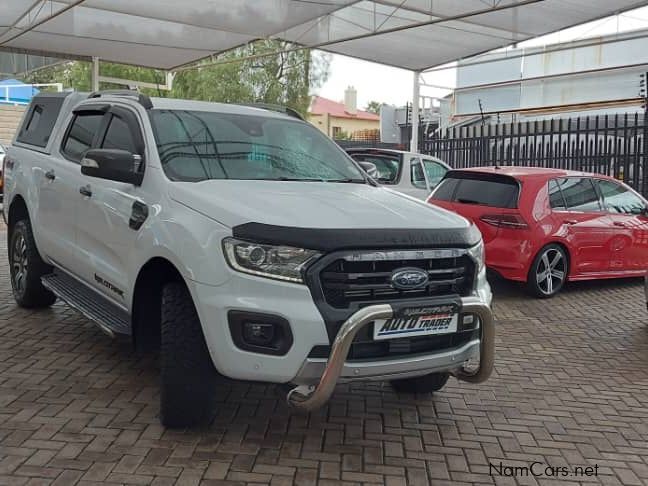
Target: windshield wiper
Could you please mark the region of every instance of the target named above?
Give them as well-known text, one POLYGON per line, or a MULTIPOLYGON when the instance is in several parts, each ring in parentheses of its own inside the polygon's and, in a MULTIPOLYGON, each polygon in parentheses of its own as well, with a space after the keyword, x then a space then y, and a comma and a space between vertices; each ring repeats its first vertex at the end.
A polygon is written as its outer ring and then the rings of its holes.
POLYGON ((313 182, 325 182, 325 180, 318 178, 302 178, 290 177, 280 176, 282 177, 263 179, 266 180, 287 181, 313 182))
POLYGON ((302 178, 281 176, 274 178, 269 178, 255 179, 258 180, 263 180, 286 181, 311 182, 339 183, 359 183, 364 184, 367 182, 365 180, 361 179, 346 178, 340 179, 333 179, 311 178, 306 177, 302 178))
POLYGON ((352 183, 365 184, 368 182, 364 179, 344 178, 342 179, 328 179, 324 180, 324 182, 335 183, 352 183))

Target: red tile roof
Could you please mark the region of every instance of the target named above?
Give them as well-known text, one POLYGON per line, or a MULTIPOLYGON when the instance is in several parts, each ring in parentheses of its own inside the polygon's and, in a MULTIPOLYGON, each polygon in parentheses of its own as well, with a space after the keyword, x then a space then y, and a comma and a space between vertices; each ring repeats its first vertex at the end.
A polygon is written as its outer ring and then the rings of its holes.
POLYGON ((328 112, 330 116, 341 118, 371 120, 379 121, 380 119, 379 115, 367 111, 357 110, 357 114, 351 114, 346 111, 345 103, 337 102, 318 96, 314 96, 311 105, 309 112, 315 115, 321 115, 328 112))

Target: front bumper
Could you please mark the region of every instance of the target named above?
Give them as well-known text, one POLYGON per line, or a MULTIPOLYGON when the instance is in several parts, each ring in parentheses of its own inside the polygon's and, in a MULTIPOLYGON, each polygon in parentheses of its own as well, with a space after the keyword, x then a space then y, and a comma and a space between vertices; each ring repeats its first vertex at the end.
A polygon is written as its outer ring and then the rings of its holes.
POLYGON ((473 314, 479 318, 481 329, 481 339, 472 341, 458 348, 432 354, 388 361, 348 362, 346 360, 351 344, 356 334, 364 327, 377 319, 387 319, 397 316, 398 310, 387 304, 372 305, 361 309, 344 322, 334 341, 328 360, 306 359, 294 381, 300 384, 289 391, 287 397, 288 403, 300 410, 309 411, 319 408, 328 400, 338 382, 353 379, 374 379, 381 380, 421 375, 436 372, 449 372, 461 380, 476 383, 485 381, 491 374, 494 363, 494 323, 490 306, 478 297, 462 298, 462 314, 473 314), (469 371, 466 366, 471 359, 479 356, 479 368, 469 371))
MULTIPOLYGON (((446 371, 462 364, 467 361, 480 358, 480 339, 475 339, 461 346, 432 354, 396 359, 372 361, 346 361, 343 366, 338 381, 342 383, 354 380, 369 380, 380 381, 418 376, 429 373, 446 371)), ((307 358, 293 382, 313 386, 319 382, 327 366, 328 360, 321 358, 307 358)))
MULTIPOLYGON (((353 326, 353 333, 336 333, 345 346, 331 346, 326 325, 308 287, 234 272, 226 282, 217 287, 188 281, 202 325, 204 336, 215 367, 222 374, 233 379, 297 385, 302 385, 300 394, 305 397, 311 392, 302 387, 326 383, 326 396, 330 395, 336 383, 353 379, 366 380, 379 380, 422 375, 433 372, 450 372, 464 380, 481 381, 489 374, 492 367, 493 343, 490 304, 493 298, 483 270, 478 274, 474 292, 469 296, 460 298, 463 314, 474 305, 484 313, 479 335, 452 347, 416 354, 347 361, 348 352, 355 335, 377 316, 353 326), (237 311, 269 314, 285 318, 290 324, 294 343, 284 355, 262 354, 241 349, 234 342, 228 326, 229 311, 237 311), (480 372, 472 376, 461 372, 467 362, 474 362, 477 357, 481 363, 480 372), (309 356, 312 349, 327 346, 329 359, 319 359, 309 356)), ((341 322, 356 322, 360 311, 377 307, 373 305, 362 309, 341 322)), ((402 300, 397 305, 407 306, 409 302, 402 300)), ((297 400, 298 395, 293 393, 293 399, 297 400)), ((393 312, 388 304, 389 312, 393 312)))

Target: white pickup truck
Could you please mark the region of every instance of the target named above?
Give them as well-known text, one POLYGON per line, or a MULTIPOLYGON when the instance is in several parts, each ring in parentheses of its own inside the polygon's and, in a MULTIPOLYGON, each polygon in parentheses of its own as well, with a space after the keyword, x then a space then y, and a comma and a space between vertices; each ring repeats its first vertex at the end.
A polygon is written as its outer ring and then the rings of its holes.
POLYGON ((461 217, 377 185, 339 147, 290 110, 167 99, 151 99, 133 92, 39 94, 33 100, 5 160, 5 208, 13 296, 21 307, 36 308, 52 305, 58 297, 80 311, 109 335, 131 335, 138 350, 159 350, 161 371, 161 422, 168 426, 186 426, 207 421, 214 412, 220 377, 287 384, 287 401, 298 410, 313 410, 326 402, 340 380, 387 380, 399 391, 428 392, 440 389, 451 374, 465 381, 481 382, 492 372, 494 348, 494 325, 490 308, 491 292, 485 276, 482 237, 477 229, 461 217))

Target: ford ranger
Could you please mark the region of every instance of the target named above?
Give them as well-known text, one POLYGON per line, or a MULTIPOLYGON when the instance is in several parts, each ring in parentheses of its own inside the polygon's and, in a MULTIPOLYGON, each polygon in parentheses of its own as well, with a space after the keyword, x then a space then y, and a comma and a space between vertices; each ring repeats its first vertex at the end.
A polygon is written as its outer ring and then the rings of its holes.
POLYGON ((27 110, 4 164, 5 200, 3 215, 8 227, 8 254, 13 294, 18 305, 28 308, 46 308, 59 297, 98 325, 107 335, 131 335, 137 350, 160 350, 160 419, 165 426, 187 426, 208 421, 213 415, 221 377, 285 384, 289 405, 307 412, 325 404, 338 382, 353 380, 384 380, 401 392, 432 392, 440 389, 451 375, 468 382, 481 382, 491 374, 494 356, 494 325, 490 308, 491 292, 485 274, 481 233, 464 218, 378 185, 343 150, 289 109, 152 98, 130 91, 50 94, 37 94, 27 110))

